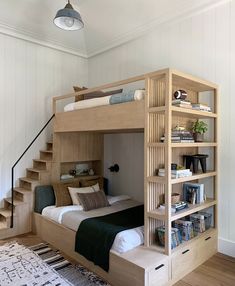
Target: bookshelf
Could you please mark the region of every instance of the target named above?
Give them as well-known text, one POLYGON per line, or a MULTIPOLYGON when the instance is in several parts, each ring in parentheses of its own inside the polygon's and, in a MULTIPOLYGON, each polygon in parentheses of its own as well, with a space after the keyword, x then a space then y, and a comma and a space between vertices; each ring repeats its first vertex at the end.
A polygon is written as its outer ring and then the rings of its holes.
POLYGON ((218 184, 218 122, 219 118, 218 111, 218 87, 215 83, 208 82, 174 70, 169 69, 161 76, 146 78, 146 86, 147 94, 145 100, 145 246, 158 251, 163 252, 170 257, 172 265, 172 281, 176 281, 200 264, 214 252, 217 248, 217 226, 218 216, 217 212, 218 184), (185 218, 200 211, 209 211, 212 215, 212 220, 211 227, 204 232, 199 234, 190 240, 185 241, 175 248, 171 248, 171 239, 172 223, 177 220, 185 218), (171 194, 174 192, 180 193, 182 199, 182 189, 183 183, 190 182, 203 184, 206 180, 206 186, 205 190, 207 197, 203 203, 197 204, 189 204, 187 208, 175 213, 171 213, 171 194), (173 179, 171 177, 171 163, 176 163, 184 166, 183 155, 192 155, 194 154, 210 154, 207 163, 208 167, 205 173, 201 172, 193 173, 192 176, 173 179), (171 141, 171 131, 177 125, 183 126, 188 130, 197 119, 204 120, 208 123, 208 134, 204 142, 182 143, 175 143, 171 141), (209 102, 212 108, 212 112, 202 111, 180 107, 172 106, 172 101, 174 92, 179 89, 187 91, 187 100, 195 103, 204 102, 209 102), (156 238, 155 232, 157 227, 165 226, 165 246, 160 245, 156 238), (193 264, 189 263, 190 267, 187 268, 187 252, 196 253, 202 251, 200 259, 193 264), (157 170, 161 168, 165 168, 165 176, 161 177, 157 175, 157 170), (176 266, 174 262, 176 258, 182 262, 183 271, 176 266), (165 210, 159 210, 158 208, 161 203, 165 203, 165 210), (165 141, 161 143, 161 137, 165 134, 165 141))

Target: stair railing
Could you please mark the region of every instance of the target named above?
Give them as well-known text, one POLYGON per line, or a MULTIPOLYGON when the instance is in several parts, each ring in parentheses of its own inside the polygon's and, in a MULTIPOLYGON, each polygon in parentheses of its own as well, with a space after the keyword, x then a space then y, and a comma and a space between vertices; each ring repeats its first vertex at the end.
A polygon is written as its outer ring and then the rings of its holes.
POLYGON ((48 125, 54 117, 55 115, 54 113, 51 117, 38 133, 28 146, 17 160, 14 164, 11 169, 11 206, 11 219, 10 228, 13 228, 14 224, 14 189, 14 169, 19 162, 30 148, 40 135, 43 131, 48 125))

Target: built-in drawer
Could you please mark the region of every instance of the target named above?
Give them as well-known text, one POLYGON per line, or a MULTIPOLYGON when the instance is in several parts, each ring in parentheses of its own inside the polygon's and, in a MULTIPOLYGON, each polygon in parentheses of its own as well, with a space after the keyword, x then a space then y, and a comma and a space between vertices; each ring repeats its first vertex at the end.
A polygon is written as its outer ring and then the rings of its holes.
POLYGON ((171 262, 172 270, 172 279, 175 281, 181 278, 204 262, 212 256, 217 252, 217 231, 213 229, 208 232, 204 234, 202 234, 197 238, 191 242, 189 241, 186 246, 173 253, 171 262))
POLYGON ((196 250, 195 243, 190 243, 192 244, 189 244, 185 247, 180 248, 180 250, 173 254, 172 257, 172 278, 173 280, 182 278, 184 276, 190 271, 194 268, 196 255, 197 255, 196 250))
POLYGON ((203 263, 217 252, 217 235, 216 231, 212 231, 207 235, 203 236, 202 238, 198 240, 196 245, 198 253, 197 258, 198 265, 201 265, 199 264, 203 263))
POLYGON ((168 260, 166 260, 158 264, 153 268, 147 272, 148 282, 148 286, 163 286, 167 284, 169 280, 169 271, 168 260))

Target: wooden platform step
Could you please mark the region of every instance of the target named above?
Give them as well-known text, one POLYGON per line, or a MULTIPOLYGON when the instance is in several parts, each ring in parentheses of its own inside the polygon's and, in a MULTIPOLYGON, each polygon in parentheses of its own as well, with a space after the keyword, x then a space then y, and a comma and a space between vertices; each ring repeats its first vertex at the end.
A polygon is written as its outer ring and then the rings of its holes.
POLYGON ((51 150, 40 150, 40 152, 45 153, 52 154, 54 152, 51 150))
POLYGON ((31 178, 26 177, 22 177, 20 178, 19 179, 19 180, 29 183, 35 183, 39 181, 31 178))
POLYGON ((0 230, 8 229, 9 228, 6 221, 0 221, 0 230))
POLYGON ((13 189, 19 193, 24 194, 31 194, 31 191, 27 189, 19 187, 16 187, 13 189))
POLYGON ((27 168, 28 171, 37 173, 46 172, 48 171, 46 170, 45 170, 34 168, 27 168))
MULTIPOLYGON (((0 215, 6 218, 10 218, 11 216, 11 210, 3 208, 4 209, 0 209, 0 215)), ((12 214, 15 216, 15 213, 12 214)))
MULTIPOLYGON (((16 206, 22 205, 26 204, 26 203, 20 200, 16 199, 14 199, 13 205, 16 206)), ((12 204, 12 198, 10 197, 8 198, 4 198, 4 199, 7 203, 12 204)))

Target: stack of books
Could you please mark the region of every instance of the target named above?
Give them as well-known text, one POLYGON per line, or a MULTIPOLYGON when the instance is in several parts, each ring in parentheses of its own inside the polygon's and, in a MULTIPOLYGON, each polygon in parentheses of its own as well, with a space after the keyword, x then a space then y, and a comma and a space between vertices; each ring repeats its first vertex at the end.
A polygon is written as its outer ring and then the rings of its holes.
POLYGON ((192 221, 180 220, 176 220, 174 224, 174 227, 179 229, 181 235, 183 240, 187 241, 193 238, 194 236, 194 232, 193 225, 192 221))
MULTIPOLYGON (((174 179, 185 177, 193 176, 192 175, 192 171, 191 173, 190 169, 183 169, 179 170, 171 170, 171 178, 174 179)), ((158 172, 158 176, 163 177, 165 176, 165 169, 159 169, 158 172)))
POLYGON ((172 105, 174 106, 190 109, 192 109, 192 106, 191 102, 184 100, 178 99, 174 99, 176 100, 172 100, 172 105))
POLYGON ((204 184, 194 183, 184 183, 183 186, 183 200, 191 204, 200 204, 204 202, 205 201, 204 184))
MULTIPOLYGON (((188 208, 188 203, 183 201, 180 202, 175 204, 172 204, 171 207, 171 213, 176 213, 178 211, 182 210, 186 208, 188 208)), ((160 205, 158 209, 158 210, 163 211, 165 211, 165 204, 161 205, 160 205)))
MULTIPOLYGON (((171 137, 171 142, 174 143, 194 143, 195 141, 193 136, 191 132, 190 131, 182 130, 172 130, 171 137)), ((161 142, 164 142, 165 140, 165 136, 162 136, 161 138, 161 142)))
POLYGON ((197 110, 209 112, 212 112, 211 107, 208 106, 208 105, 200 103, 192 103, 192 109, 197 110))
MULTIPOLYGON (((179 229, 177 228, 172 227, 171 230, 171 249, 175 248, 181 244, 182 242, 182 238, 179 229)), ((156 240, 161 246, 165 246, 165 226, 161 226, 156 229, 155 237, 156 235, 156 240)))

